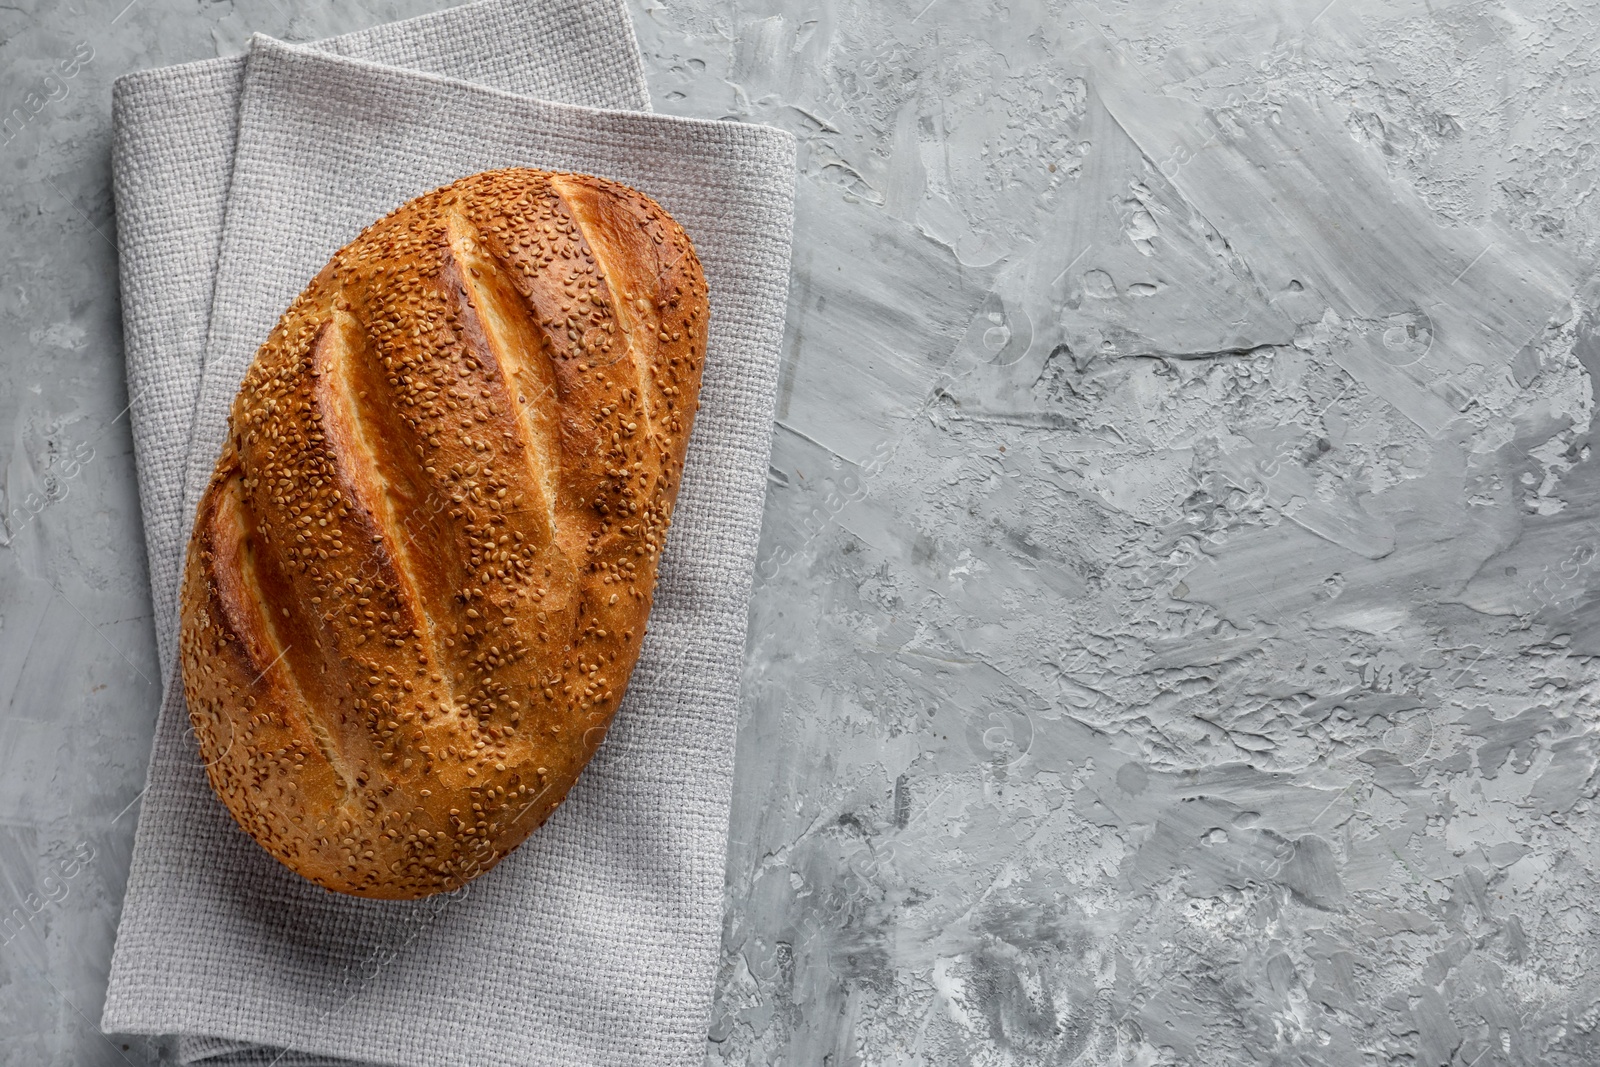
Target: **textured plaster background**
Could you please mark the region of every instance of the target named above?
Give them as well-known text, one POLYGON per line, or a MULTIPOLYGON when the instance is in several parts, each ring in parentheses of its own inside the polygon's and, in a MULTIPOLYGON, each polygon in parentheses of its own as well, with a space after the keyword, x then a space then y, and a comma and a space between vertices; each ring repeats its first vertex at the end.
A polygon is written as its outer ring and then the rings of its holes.
MULTIPOLYGON (((722 965, 707 1064, 1600 1065, 1600 940, 1595 937, 1600 458, 1590 452, 1600 331, 1597 11, 1547 0, 1314 0, 1055 3, 636 0, 634 16, 659 110, 776 123, 802 138, 794 285, 760 567, 751 613, 722 965)), ((156 1063, 163 1048, 95 1031, 156 704, 155 658, 124 407, 107 156, 110 81, 124 70, 239 50, 252 30, 300 40, 423 11, 428 0, 50 3, 0 4, 0 104, 29 116, 0 135, 0 540, 0 905, 0 1063, 156 1063)))

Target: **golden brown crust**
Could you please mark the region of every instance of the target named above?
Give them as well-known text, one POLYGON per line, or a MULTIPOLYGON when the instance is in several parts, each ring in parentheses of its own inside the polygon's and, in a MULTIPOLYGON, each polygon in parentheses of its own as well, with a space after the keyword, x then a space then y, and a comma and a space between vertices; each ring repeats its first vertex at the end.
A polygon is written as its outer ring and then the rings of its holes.
POLYGON ((455 888, 491 867, 551 815, 605 735, 637 659, 697 402, 709 314, 705 281, 688 235, 649 197, 602 178, 519 169, 476 174, 406 203, 340 250, 285 313, 253 361, 233 406, 228 442, 198 511, 183 580, 181 652, 189 710, 212 785, 242 827, 277 859, 329 890, 405 900, 455 888))

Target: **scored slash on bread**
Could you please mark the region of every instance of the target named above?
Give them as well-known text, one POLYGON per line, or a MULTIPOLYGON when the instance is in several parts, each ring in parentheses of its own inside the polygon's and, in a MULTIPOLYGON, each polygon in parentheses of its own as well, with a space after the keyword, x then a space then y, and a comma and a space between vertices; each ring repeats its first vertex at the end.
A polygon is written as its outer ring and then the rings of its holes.
POLYGON ((496 864, 551 815, 603 739, 637 660, 698 399, 709 313, 706 283, 689 237, 652 199, 615 181, 517 168, 472 175, 404 204, 339 251, 288 309, 252 362, 233 405, 228 439, 198 511, 183 576, 181 650, 185 694, 210 783, 243 829, 283 864, 332 891, 401 900, 454 889, 496 864))

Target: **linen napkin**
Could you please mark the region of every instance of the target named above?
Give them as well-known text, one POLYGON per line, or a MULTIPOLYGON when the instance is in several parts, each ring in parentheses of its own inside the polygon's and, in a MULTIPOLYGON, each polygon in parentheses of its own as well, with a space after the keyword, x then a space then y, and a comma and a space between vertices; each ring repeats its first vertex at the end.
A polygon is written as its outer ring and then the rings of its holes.
POLYGON ((735 721, 748 596, 760 520, 788 276, 795 142, 777 129, 648 115, 633 33, 618 2, 493 1, 302 48, 256 37, 247 56, 131 76, 117 85, 115 167, 131 398, 166 684, 102 1024, 110 1032, 177 1034, 183 1063, 700 1064, 717 955, 735 721), (189 521, 223 438, 229 404, 247 365, 277 317, 333 251, 399 203, 464 174, 513 164, 590 172, 620 180, 653 195, 693 237, 711 287, 711 330, 701 401, 644 650, 611 735, 555 817, 498 867, 454 894, 408 903, 364 901, 325 892, 277 865, 236 827, 204 781, 173 661, 177 581, 189 521))

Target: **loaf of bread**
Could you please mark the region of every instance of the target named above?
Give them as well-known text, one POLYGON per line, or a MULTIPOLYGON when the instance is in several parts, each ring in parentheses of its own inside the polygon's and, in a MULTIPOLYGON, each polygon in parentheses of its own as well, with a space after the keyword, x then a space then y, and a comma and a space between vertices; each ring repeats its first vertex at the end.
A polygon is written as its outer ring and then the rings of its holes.
POLYGON ((286 311, 252 362, 232 408, 228 438, 197 513, 182 588, 181 658, 187 704, 211 785, 242 828, 281 863, 331 891, 403 900, 454 889, 492 867, 552 814, 604 737, 637 661, 697 404, 709 315, 706 284, 689 236, 651 198, 594 176, 513 169, 475 174, 404 204, 340 250, 286 311))

